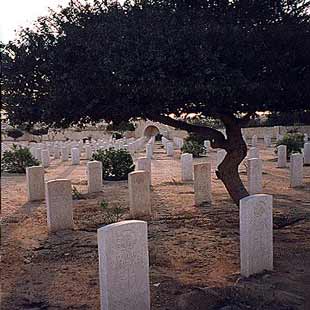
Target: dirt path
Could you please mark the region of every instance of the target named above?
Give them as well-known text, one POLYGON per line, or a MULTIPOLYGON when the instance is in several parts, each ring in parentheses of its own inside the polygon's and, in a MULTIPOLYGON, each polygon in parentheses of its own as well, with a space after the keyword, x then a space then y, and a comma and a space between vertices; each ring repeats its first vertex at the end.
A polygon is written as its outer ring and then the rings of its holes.
MULTIPOLYGON (((309 299, 310 293, 310 167, 305 167, 304 187, 296 189, 288 189, 288 169, 276 169, 272 149, 262 149, 264 177, 264 192, 274 196, 274 271, 245 280, 239 279, 239 220, 238 208, 233 205, 221 182, 213 175, 213 206, 195 207, 192 182, 180 183, 180 154, 176 154, 174 158, 168 158, 157 144, 152 165, 152 218, 148 220, 152 309, 178 309, 177 305, 187 305, 181 309, 219 309, 227 305, 234 305, 240 309, 310 309, 309 299), (217 287, 221 292, 216 304, 201 287, 217 287), (190 306, 187 299, 191 300, 197 307, 190 306)), ((111 205, 120 205, 125 211, 122 219, 129 219, 127 182, 105 182, 102 193, 96 194, 84 194, 84 200, 74 201, 75 231, 48 235, 46 224, 45 202, 26 203, 25 176, 2 176, 2 263, 2 309, 99 309, 99 294, 98 263, 96 231, 105 221, 104 212, 97 206, 103 199, 111 205)), ((85 159, 79 166, 66 165, 55 159, 46 171, 46 179, 69 178, 79 191, 86 193, 85 159)), ((202 158, 194 161, 210 160, 215 169, 216 153, 212 151, 207 158, 202 158)), ((246 182, 245 167, 241 166, 241 176, 246 182)))

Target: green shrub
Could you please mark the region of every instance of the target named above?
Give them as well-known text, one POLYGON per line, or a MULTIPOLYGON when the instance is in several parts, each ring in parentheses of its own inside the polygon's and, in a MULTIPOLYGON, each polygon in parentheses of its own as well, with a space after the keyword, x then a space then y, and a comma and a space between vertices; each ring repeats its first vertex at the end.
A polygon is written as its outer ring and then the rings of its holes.
POLYGON ((122 134, 118 132, 113 132, 112 134, 112 138, 116 139, 117 140, 123 138, 122 134))
POLYGON ((200 155, 200 154, 204 153, 205 149, 203 145, 200 144, 196 141, 185 141, 182 148, 181 149, 182 153, 188 153, 193 154, 193 157, 199 157, 200 155))
POLYGON ((109 208, 108 205, 108 201, 107 203, 104 199, 99 205, 99 206, 104 212, 104 223, 107 224, 111 224, 119 221, 121 218, 124 212, 124 210, 119 206, 109 208))
POLYGON ((19 129, 15 128, 10 128, 12 129, 8 129, 6 132, 7 135, 15 140, 20 137, 21 137, 25 134, 19 129))
POLYGON ((128 151, 123 149, 117 150, 111 148, 107 150, 99 150, 93 154, 92 159, 98 161, 102 161, 103 177, 104 180, 109 180, 113 181, 126 180, 128 179, 128 174, 134 170, 134 164, 131 156, 128 151))
POLYGON ((205 152, 204 143, 205 138, 202 136, 194 133, 190 133, 188 136, 188 137, 185 138, 183 146, 181 149, 182 153, 188 153, 193 154, 194 157, 199 157, 200 155, 201 154, 205 152))
POLYGON ((48 128, 46 127, 43 127, 39 128, 34 128, 29 131, 29 133, 31 133, 33 135, 40 136, 48 134, 48 128))
POLYGON ((295 133, 286 133, 283 138, 276 143, 276 147, 280 145, 286 145, 287 147, 287 157, 288 157, 293 153, 297 153, 295 152, 301 153, 301 149, 303 148, 304 142, 304 136, 302 133, 298 133, 294 132, 295 133))
POLYGON ((204 144, 204 140, 206 139, 202 136, 195 133, 190 133, 185 139, 185 143, 186 141, 189 142, 195 142, 203 146, 204 144))
POLYGON ((161 141, 161 140, 163 136, 162 134, 158 133, 157 133, 155 137, 155 141, 161 141))
POLYGON ((30 152, 28 148, 19 146, 13 144, 12 150, 7 150, 3 153, 3 157, 1 161, 1 170, 6 172, 13 173, 25 173, 27 167, 40 165, 39 161, 34 158, 30 152))

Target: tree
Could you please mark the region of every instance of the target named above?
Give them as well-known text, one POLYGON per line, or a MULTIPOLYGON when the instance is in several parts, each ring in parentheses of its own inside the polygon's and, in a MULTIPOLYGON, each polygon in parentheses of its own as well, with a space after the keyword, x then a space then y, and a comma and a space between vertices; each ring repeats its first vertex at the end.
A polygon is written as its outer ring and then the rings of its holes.
POLYGON ((275 112, 268 115, 267 114, 267 119, 264 124, 264 125, 271 126, 275 126, 282 125, 291 126, 303 124, 304 125, 310 125, 310 109, 309 111, 305 111, 283 112, 275 112))
POLYGON ((102 119, 116 123, 135 117, 146 118, 201 135, 210 140, 212 148, 224 148, 227 154, 217 171, 217 176, 222 180, 230 195, 236 203, 248 194, 238 174, 238 167, 246 155, 248 149, 240 131, 257 111, 281 112, 309 110, 310 74, 309 4, 302 0, 249 1, 245 0, 224 1, 214 0, 137 0, 127 2, 122 6, 115 2, 94 1, 93 6, 75 1, 58 13, 53 12, 37 22, 35 32, 27 29, 21 33, 19 41, 9 43, 6 47, 6 54, 10 56, 4 76, 5 109, 12 123, 35 122, 43 119, 46 124, 65 127, 71 124, 102 119), (216 129, 188 123, 184 120, 190 112, 220 120, 226 128, 226 136, 216 129))

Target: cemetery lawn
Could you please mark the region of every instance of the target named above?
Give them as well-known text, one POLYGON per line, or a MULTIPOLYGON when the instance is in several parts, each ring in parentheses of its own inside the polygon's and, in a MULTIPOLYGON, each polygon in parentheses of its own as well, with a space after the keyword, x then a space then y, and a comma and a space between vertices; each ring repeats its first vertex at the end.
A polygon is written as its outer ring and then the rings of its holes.
MULTIPOLYGON (((263 163, 263 192, 274 196, 273 220, 274 224, 274 270, 243 280, 239 274, 239 209, 233 204, 221 182, 212 173, 212 206, 194 206, 193 183, 180 183, 180 153, 175 154, 174 158, 168 158, 157 143, 152 164, 152 217, 148 219, 150 268, 151 309, 182 309, 186 310, 211 309, 301 309, 310 309, 310 167, 304 167, 304 187, 289 189, 288 168, 277 168, 273 148, 266 148, 259 143, 260 152, 263 163)), ((70 162, 63 163, 54 159, 46 170, 46 180, 68 177, 82 194, 84 199, 74 200, 74 214, 75 230, 49 235, 47 231, 45 201, 26 203, 26 175, 2 175, 1 205, 2 209, 2 243, 1 252, 2 310, 27 309, 100 309, 97 240, 96 230, 106 222, 106 211, 100 208, 99 204, 103 199, 109 203, 109 207, 121 206, 124 210, 123 219, 129 219, 127 181, 105 182, 101 193, 87 194, 86 173, 86 160, 82 160, 80 166, 71 166, 70 162)), ((213 171, 216 163, 216 152, 210 152, 207 158, 212 164, 213 171)), ((242 178, 246 182, 245 166, 240 166, 242 178)), ((194 162, 203 162, 206 158, 198 158, 194 162)))

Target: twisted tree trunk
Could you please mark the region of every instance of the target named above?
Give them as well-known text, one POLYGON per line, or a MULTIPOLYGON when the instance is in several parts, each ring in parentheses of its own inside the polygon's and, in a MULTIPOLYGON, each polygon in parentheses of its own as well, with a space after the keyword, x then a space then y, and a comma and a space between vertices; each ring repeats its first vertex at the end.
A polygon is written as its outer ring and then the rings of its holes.
POLYGON ((190 124, 180 120, 172 119, 171 117, 159 115, 160 116, 152 117, 152 119, 173 127, 200 134, 201 135, 210 141, 212 148, 223 148, 227 153, 222 163, 218 167, 216 174, 219 179, 223 182, 227 190, 234 202, 238 205, 240 200, 241 199, 249 195, 240 177, 238 169, 239 165, 246 156, 247 152, 247 147, 242 135, 241 130, 242 120, 238 119, 232 115, 220 115, 219 117, 224 123, 226 130, 226 137, 219 131, 212 128, 190 124))
POLYGON ((237 119, 229 118, 227 119, 222 119, 226 128, 226 136, 227 134, 226 142, 223 148, 225 149, 227 153, 222 163, 218 167, 216 174, 219 179, 223 182, 228 192, 235 203, 239 204, 239 200, 249 195, 244 185, 241 180, 238 169, 240 164, 246 156, 247 152, 247 147, 245 142, 242 136, 241 127, 237 119))

